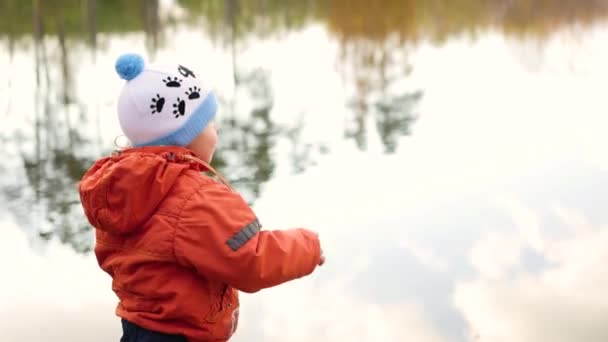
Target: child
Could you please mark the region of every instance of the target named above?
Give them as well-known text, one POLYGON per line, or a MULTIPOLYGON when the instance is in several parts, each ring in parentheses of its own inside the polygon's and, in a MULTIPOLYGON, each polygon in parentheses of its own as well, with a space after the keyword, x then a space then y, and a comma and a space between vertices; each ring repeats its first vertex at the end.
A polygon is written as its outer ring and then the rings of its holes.
POLYGON ((260 231, 261 225, 253 212, 242 198, 218 174, 221 184, 200 171, 217 173, 209 166, 217 143, 217 135, 213 121, 217 106, 215 95, 202 84, 198 74, 181 65, 167 68, 147 66, 139 55, 125 54, 116 61, 116 71, 126 82, 118 101, 118 117, 123 132, 135 147, 117 152, 96 162, 83 177, 79 185, 81 201, 88 220, 96 229, 95 253, 100 267, 112 277, 112 288, 119 298, 116 314, 122 318, 123 330, 122 342, 203 341, 227 341, 237 329, 239 308, 238 291, 251 293, 311 274, 325 260, 316 233, 303 229, 276 231, 260 231))

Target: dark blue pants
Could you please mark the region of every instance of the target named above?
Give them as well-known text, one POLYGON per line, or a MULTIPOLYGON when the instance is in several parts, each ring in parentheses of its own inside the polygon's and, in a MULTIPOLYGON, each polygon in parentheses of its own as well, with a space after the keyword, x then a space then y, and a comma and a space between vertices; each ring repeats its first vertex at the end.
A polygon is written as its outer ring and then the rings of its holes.
POLYGON ((120 342, 187 342, 187 340, 184 336, 178 335, 170 335, 152 331, 146 329, 142 327, 136 325, 123 319, 122 322, 123 331, 123 335, 120 342))

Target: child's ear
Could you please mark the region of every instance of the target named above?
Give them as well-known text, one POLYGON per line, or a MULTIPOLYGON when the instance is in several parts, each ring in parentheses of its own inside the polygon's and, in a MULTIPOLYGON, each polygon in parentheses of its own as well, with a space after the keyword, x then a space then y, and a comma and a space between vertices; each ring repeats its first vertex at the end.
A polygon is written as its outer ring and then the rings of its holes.
POLYGON ((115 137, 114 142, 115 147, 121 149, 125 149, 133 147, 131 143, 125 135, 119 135, 115 137))

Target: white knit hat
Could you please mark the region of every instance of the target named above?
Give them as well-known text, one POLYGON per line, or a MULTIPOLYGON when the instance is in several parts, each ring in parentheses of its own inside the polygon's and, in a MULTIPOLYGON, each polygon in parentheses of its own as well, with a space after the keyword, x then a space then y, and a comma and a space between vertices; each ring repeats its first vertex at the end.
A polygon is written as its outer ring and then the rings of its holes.
POLYGON ((121 92, 118 102, 118 115, 120 124, 124 133, 134 146, 170 145, 187 146, 207 125, 214 118, 217 108, 217 100, 212 91, 205 87, 197 74, 182 65, 167 67, 145 65, 142 56, 135 54, 124 54, 117 59, 115 67, 118 74, 127 81, 121 92))

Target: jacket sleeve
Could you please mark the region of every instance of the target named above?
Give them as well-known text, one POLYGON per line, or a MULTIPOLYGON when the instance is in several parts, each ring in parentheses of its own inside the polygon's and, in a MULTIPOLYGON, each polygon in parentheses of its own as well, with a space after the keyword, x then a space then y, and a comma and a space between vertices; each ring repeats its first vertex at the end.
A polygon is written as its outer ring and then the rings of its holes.
POLYGON ((261 231, 261 225, 253 212, 239 194, 231 191, 221 184, 208 184, 199 189, 186 203, 178 220, 174 241, 175 254, 178 262, 184 266, 195 268, 200 275, 224 282, 241 291, 251 293, 308 275, 313 272, 320 260, 320 243, 315 233, 304 229, 279 230, 275 231, 261 231))

